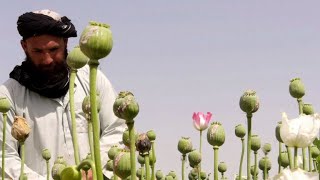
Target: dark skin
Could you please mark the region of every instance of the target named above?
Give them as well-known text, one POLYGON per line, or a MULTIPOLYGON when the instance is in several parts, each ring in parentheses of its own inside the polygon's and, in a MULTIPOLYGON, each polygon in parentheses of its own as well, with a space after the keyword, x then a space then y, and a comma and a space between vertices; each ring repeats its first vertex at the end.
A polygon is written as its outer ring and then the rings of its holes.
MULTIPOLYGON (((65 49, 66 51, 68 39, 51 35, 38 35, 40 36, 36 36, 28 38, 24 40, 21 40, 21 45, 26 54, 30 57, 29 58, 37 69, 42 72, 46 72, 49 74, 54 73, 55 70, 57 66, 59 66, 64 63, 65 59, 65 49)), ((90 180, 93 179, 92 176, 92 171, 90 170, 89 169, 87 179, 84 171, 82 171, 82 179, 86 180, 86 179, 90 180)))

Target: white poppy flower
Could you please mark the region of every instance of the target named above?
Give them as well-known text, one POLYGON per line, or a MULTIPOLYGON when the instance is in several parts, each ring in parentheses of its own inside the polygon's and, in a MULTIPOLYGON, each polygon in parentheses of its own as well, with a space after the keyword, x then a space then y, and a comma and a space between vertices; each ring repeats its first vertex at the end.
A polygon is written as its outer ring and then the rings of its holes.
POLYGON ((305 115, 303 114, 299 116, 300 117, 294 119, 288 120, 286 113, 282 113, 282 124, 280 130, 280 135, 283 141, 287 146, 292 147, 304 148, 307 147, 312 144, 312 143, 318 134, 319 132, 320 123, 320 119, 318 114, 310 115, 305 115))
POLYGON ((287 168, 283 170, 278 174, 271 179, 276 180, 318 180, 319 176, 319 174, 315 172, 308 172, 303 170, 299 168, 298 169, 294 169, 290 170, 291 169, 287 168))

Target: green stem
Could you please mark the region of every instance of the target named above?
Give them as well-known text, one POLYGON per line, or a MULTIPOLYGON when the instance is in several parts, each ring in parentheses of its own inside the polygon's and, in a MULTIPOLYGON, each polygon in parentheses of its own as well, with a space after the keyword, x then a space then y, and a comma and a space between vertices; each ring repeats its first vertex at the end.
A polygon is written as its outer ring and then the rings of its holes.
POLYGON ((5 113, 3 113, 3 135, 2 150, 2 180, 4 180, 5 176, 5 150, 6 134, 6 130, 7 118, 7 114, 5 113))
MULTIPOLYGON (((149 154, 145 154, 147 155, 144 155, 145 162, 146 176, 146 180, 150 180, 150 167, 149 158, 149 154)), ((130 179, 132 180, 132 178, 130 179)))
POLYGON ((22 179, 24 175, 24 170, 25 156, 25 146, 24 142, 19 142, 20 144, 20 148, 21 162, 20 177, 20 179, 22 179))
POLYGON ((114 173, 113 174, 113 180, 118 180, 118 176, 114 173))
POLYGON ((251 179, 250 169, 251 167, 250 168, 251 154, 251 125, 252 127, 251 123, 252 115, 253 114, 247 113, 248 132, 247 141, 247 179, 251 179))
MULTIPOLYGON (((282 144, 283 143, 279 142, 279 157, 281 155, 282 149, 282 144)), ((278 174, 279 174, 281 170, 281 166, 279 162, 278 163, 278 174)))
POLYGON ((185 175, 183 174, 185 174, 184 169, 185 171, 185 166, 186 154, 182 154, 182 177, 181 175, 182 179, 183 180, 185 179, 185 175))
POLYGON ((311 147, 309 144, 308 148, 308 152, 309 166, 309 172, 312 172, 312 162, 311 151, 311 147))
POLYGON ((95 162, 94 150, 93 135, 93 131, 92 122, 90 119, 88 122, 88 136, 90 148, 91 158, 93 162, 94 164, 95 162))
POLYGON ((97 101, 96 84, 97 68, 99 64, 98 60, 90 60, 88 64, 89 64, 90 70, 90 98, 91 114, 93 130, 94 155, 97 179, 99 180, 103 180, 100 151, 100 126, 98 118, 97 101))
POLYGON ((134 120, 130 121, 127 121, 126 123, 128 127, 129 132, 130 144, 130 155, 131 171, 131 180, 136 180, 136 158, 135 153, 136 149, 135 144, 135 139, 134 124, 134 120))
POLYGON ((296 147, 294 147, 294 169, 298 168, 298 153, 297 155, 298 148, 296 147))
POLYGON ((49 164, 49 160, 46 161, 47 175, 47 180, 51 179, 50 178, 50 171, 49 164))
POLYGON ((256 180, 257 180, 257 175, 256 177, 257 169, 257 163, 258 165, 257 154, 259 152, 255 151, 254 152, 254 157, 255 161, 254 168, 253 179, 256 180))
POLYGON ((290 147, 289 147, 286 145, 285 145, 287 150, 289 163, 289 168, 292 169, 293 169, 292 153, 290 147))
POLYGON ((307 164, 306 153, 306 149, 304 148, 302 148, 303 164, 303 170, 307 170, 306 166, 307 164))
POLYGON ((241 138, 242 146, 241 156, 239 170, 239 179, 241 180, 242 174, 242 166, 244 157, 245 145, 244 138, 241 138))
POLYGON ((298 98, 297 100, 299 108, 299 115, 303 114, 303 103, 302 98, 298 98))
POLYGON ((88 159, 83 160, 79 165, 78 164, 76 169, 79 171, 85 166, 89 166, 91 167, 93 180, 97 180, 97 176, 96 169, 95 165, 92 160, 88 159))
POLYGON ((152 146, 152 156, 154 157, 152 157, 154 161, 154 162, 151 166, 151 171, 152 169, 151 176, 151 180, 154 180, 155 178, 155 161, 156 157, 155 152, 155 145, 154 141, 151 142, 152 146))
MULTIPOLYGON (((200 157, 202 157, 202 130, 200 130, 200 140, 199 145, 200 157)), ((201 176, 201 161, 198 165, 198 176, 199 178, 197 179, 202 179, 200 178, 201 176)))
POLYGON ((73 69, 72 67, 70 75, 69 91, 70 107, 71 118, 72 134, 72 139, 74 151, 74 156, 76 165, 78 165, 80 162, 79 148, 78 144, 76 123, 75 116, 75 112, 74 95, 74 84, 77 71, 77 69, 73 69))
POLYGON ((266 180, 268 177, 267 164, 267 156, 265 156, 264 167, 263 174, 264 172, 264 180, 266 180))
POLYGON ((316 163, 316 159, 314 157, 313 159, 313 166, 316 171, 317 172, 318 172, 316 163))
POLYGON ((217 146, 215 146, 213 147, 214 151, 214 180, 218 180, 218 151, 219 147, 217 146))

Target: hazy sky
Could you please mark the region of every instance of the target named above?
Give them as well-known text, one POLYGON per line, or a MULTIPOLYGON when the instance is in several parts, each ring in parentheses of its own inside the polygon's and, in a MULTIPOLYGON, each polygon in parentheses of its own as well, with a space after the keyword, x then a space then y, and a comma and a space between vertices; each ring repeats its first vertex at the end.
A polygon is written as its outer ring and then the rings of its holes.
MULTIPOLYGON (((240 159, 241 142, 234 134, 234 127, 240 123, 246 126, 246 118, 239 106, 240 97, 246 89, 254 89, 260 98, 260 109, 253 115, 253 133, 260 136, 263 144, 267 142, 272 144, 271 158, 273 163, 271 173, 272 177, 277 171, 278 167, 277 163, 278 147, 275 136, 275 128, 284 110, 291 119, 298 116, 297 101, 291 97, 288 90, 290 78, 300 77, 306 86, 305 102, 313 104, 316 111, 320 109, 319 96, 320 88, 318 82, 319 72, 320 44, 319 1, 279 1, 275 0, 263 1, 171 1, 167 0, 159 1, 61 1, 24 1, 13 0, 1 5, 0 18, 1 24, 0 45, 2 64, 0 68, 1 76, 0 81, 4 82, 15 65, 20 64, 25 55, 20 47, 20 37, 16 29, 16 23, 18 16, 25 12, 42 9, 51 9, 70 18, 80 34, 89 21, 93 20, 110 24, 114 40, 114 46, 110 55, 101 61, 101 69, 111 81, 117 91, 128 90, 134 93, 140 105, 140 112, 135 121, 138 132, 145 132, 153 128, 157 135, 156 146, 157 160, 156 169, 160 169, 166 174, 171 170, 176 171, 180 178, 181 165, 180 154, 177 149, 177 143, 182 136, 191 137, 195 149, 199 147, 199 132, 192 127, 192 113, 200 111, 213 113, 213 121, 222 122, 226 132, 226 143, 220 148, 219 161, 225 161, 228 166, 227 175, 230 180, 237 173, 240 159)), ((213 173, 213 149, 207 142, 205 132, 203 138, 203 170, 213 173)), ((72 38, 69 44, 69 50, 78 43, 79 38, 72 38)), ((246 161, 243 165, 243 174, 246 174, 246 161)), ((258 158, 262 157, 261 151, 258 158)))

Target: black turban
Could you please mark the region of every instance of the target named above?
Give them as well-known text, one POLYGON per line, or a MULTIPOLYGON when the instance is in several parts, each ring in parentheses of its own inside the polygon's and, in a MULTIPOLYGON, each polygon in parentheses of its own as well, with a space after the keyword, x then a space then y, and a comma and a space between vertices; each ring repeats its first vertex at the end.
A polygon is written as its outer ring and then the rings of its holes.
POLYGON ((31 12, 27 12, 27 13, 21 15, 18 19, 17 24, 17 28, 19 33, 23 38, 24 39, 34 36, 46 34, 53 35, 66 38, 72 37, 76 37, 77 36, 77 32, 74 26, 69 19, 65 16, 64 16, 59 19, 55 19, 51 16, 38 13, 31 12))

